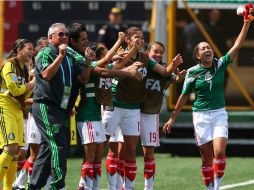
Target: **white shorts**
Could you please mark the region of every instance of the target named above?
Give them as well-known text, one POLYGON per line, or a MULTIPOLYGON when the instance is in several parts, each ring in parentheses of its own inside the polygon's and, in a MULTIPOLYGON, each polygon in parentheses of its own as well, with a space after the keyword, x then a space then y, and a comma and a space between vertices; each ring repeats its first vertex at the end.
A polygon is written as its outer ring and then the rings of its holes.
POLYGON ((228 116, 226 111, 224 107, 221 109, 207 111, 193 112, 193 120, 195 136, 196 142, 198 146, 205 144, 209 142, 218 137, 223 137, 227 139, 228 139, 228 116))
POLYGON ((143 146, 148 146, 157 147, 160 145, 159 142, 159 114, 149 114, 141 113, 141 119, 140 132, 141 142, 143 146))
POLYGON ((81 143, 83 144, 98 143, 102 143, 106 141, 106 138, 104 129, 102 126, 101 121, 94 121, 90 122, 78 122, 77 125, 78 131, 81 139, 81 143))
POLYGON ((34 120, 32 113, 30 113, 28 114, 27 131, 27 143, 30 144, 40 144, 41 142, 41 134, 34 120))
POLYGON ((110 137, 109 142, 124 142, 123 136, 121 131, 120 127, 118 127, 114 134, 111 136, 110 137))
POLYGON ((102 119, 102 123, 104 128, 107 135, 113 136, 118 127, 120 126, 121 131, 123 135, 134 136, 139 136, 140 134, 140 109, 125 109, 117 107, 114 107, 114 111, 104 111, 104 113, 102 119))
POLYGON ((29 144, 27 142, 27 119, 24 119, 24 134, 25 142, 26 146, 19 147, 23 150, 28 150, 29 144))

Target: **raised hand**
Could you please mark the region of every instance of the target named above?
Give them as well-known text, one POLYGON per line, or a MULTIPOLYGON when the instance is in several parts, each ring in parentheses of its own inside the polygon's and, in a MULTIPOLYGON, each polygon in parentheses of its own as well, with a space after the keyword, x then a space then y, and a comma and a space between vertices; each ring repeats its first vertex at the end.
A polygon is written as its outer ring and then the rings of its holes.
POLYGON ((177 54, 172 61, 173 65, 177 67, 178 66, 182 64, 183 63, 183 59, 181 55, 182 54, 177 54))
POLYGON ((66 55, 66 51, 67 45, 65 44, 61 44, 61 46, 60 44, 58 48, 59 52, 59 56, 60 55, 64 57, 66 55))
POLYGON ((124 32, 119 32, 118 34, 118 38, 121 42, 125 41, 125 36, 124 32))
POLYGON ((180 70, 177 68, 177 72, 176 73, 180 80, 184 79, 186 75, 187 71, 185 70, 178 71, 180 70))
POLYGON ((88 46, 85 50, 85 57, 91 61, 91 60, 95 60, 96 56, 96 53, 89 47, 88 46))
POLYGON ((123 61, 124 57, 129 53, 127 52, 120 52, 122 53, 117 53, 117 54, 113 56, 112 61, 115 62, 119 62, 123 61))

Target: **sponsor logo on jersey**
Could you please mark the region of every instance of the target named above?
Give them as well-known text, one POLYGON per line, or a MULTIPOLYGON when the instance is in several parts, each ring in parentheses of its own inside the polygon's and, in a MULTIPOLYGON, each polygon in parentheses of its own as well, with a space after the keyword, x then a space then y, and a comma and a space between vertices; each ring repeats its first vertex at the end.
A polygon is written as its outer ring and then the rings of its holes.
POLYGON ((142 67, 137 70, 142 74, 143 77, 147 76, 147 68, 146 67, 142 67))
POLYGON ((111 80, 112 82, 111 78, 100 78, 99 87, 99 88, 103 88, 107 90, 108 89, 111 87, 111 82, 112 84, 111 80))
POLYGON ((32 139, 35 139, 36 135, 35 133, 31 133, 31 135, 30 135, 32 139))
POLYGON ((146 87, 145 85, 146 89, 149 89, 153 91, 160 91, 160 81, 158 80, 153 79, 149 78, 147 78, 146 83, 146 87))
POLYGON ((14 133, 10 133, 8 136, 8 137, 10 140, 14 140, 15 138, 15 137, 14 133))

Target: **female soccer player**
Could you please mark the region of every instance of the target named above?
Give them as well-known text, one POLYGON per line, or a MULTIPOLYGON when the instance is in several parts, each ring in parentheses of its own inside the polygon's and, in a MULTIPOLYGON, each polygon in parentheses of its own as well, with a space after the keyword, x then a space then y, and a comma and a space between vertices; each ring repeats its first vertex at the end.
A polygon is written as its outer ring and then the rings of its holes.
MULTIPOLYGON (((99 186, 101 175, 101 161, 103 156, 104 148, 104 141, 106 141, 105 133, 101 123, 101 104, 105 107, 110 105, 111 102, 112 105, 112 97, 110 102, 105 97, 107 91, 111 92, 110 91, 111 83, 111 78, 104 78, 102 77, 126 76, 134 78, 139 78, 139 72, 137 71, 137 67, 131 70, 117 70, 105 68, 101 68, 109 63, 113 56, 124 40, 124 33, 119 33, 119 38, 113 47, 108 51, 105 47, 101 46, 97 46, 93 49, 96 54, 96 61, 91 63, 91 75, 89 79, 88 83, 81 87, 81 100, 77 112, 77 126, 81 139, 84 148, 85 154, 84 162, 82 166, 82 178, 79 184, 79 189, 95 190, 99 190, 99 186)), ((112 69, 113 65, 111 64, 107 66, 112 69)), ((128 60, 128 56, 130 57, 133 55, 126 55, 127 57, 123 61, 126 59, 128 60)))
POLYGON ((182 108, 186 103, 188 99, 188 96, 193 90, 195 94, 195 100, 192 107, 193 113, 193 119, 196 143, 199 147, 202 159, 202 172, 204 184, 206 185, 209 190, 219 190, 219 189, 226 165, 226 154, 225 154, 228 136, 228 116, 225 109, 224 92, 224 74, 227 68, 236 55, 246 37, 251 21, 245 20, 242 29, 233 46, 228 52, 228 53, 219 59, 218 60, 214 58, 214 53, 210 45, 206 42, 201 42, 196 45, 193 56, 197 64, 187 70, 187 73, 182 91, 172 115, 166 124, 165 124, 163 129, 165 133, 170 133, 173 124, 177 116, 179 115, 182 108))
MULTIPOLYGON (((164 93, 170 83, 175 82, 179 82, 183 80, 186 74, 186 70, 182 70, 184 71, 177 72, 177 75, 173 74, 168 75, 168 77, 163 77, 157 73, 153 71, 148 71, 146 82, 147 96, 144 102, 141 103, 141 115, 140 132, 141 142, 143 147, 144 157, 144 168, 145 186, 144 190, 153 190, 154 183, 154 179, 156 167, 154 152, 154 148, 159 146, 159 113, 162 105, 164 93)), ((165 50, 164 46, 161 42, 153 41, 148 46, 147 52, 149 56, 160 64, 166 67, 168 65, 162 62, 165 50)))
MULTIPOLYGON (((140 133, 140 103, 144 101, 146 97, 146 92, 145 83, 148 70, 152 70, 164 76, 168 76, 178 65, 181 61, 181 56, 177 55, 174 63, 165 68, 159 64, 155 61, 149 58, 147 54, 140 51, 144 44, 144 38, 143 33, 141 29, 136 27, 130 27, 126 32, 125 36, 126 47, 123 48, 122 51, 128 52, 137 41, 140 41, 138 49, 133 56, 126 65, 127 66, 131 65, 135 62, 138 61, 143 63, 143 67, 139 68, 139 72, 143 74, 143 79, 139 81, 128 78, 122 79, 115 78, 112 83, 113 101, 114 106, 114 110, 108 111, 106 110, 103 115, 102 121, 105 128, 107 137, 112 136, 118 127, 120 126, 124 139, 124 156, 125 162, 124 166, 125 178, 124 186, 125 190, 129 190, 134 188, 134 183, 136 175, 137 168, 136 161, 136 147, 140 133)), ((107 167, 115 167, 118 158, 118 154, 114 155, 111 154, 107 156, 108 162, 107 167)), ((116 174, 111 173, 111 177, 109 184, 109 190, 116 189, 116 174)), ((114 171, 114 169, 107 168, 107 171, 114 171)))
MULTIPOLYGON (((17 176, 15 181, 13 185, 13 190, 25 189, 25 184, 27 176, 28 178, 28 184, 30 181, 30 177, 32 172, 33 166, 33 164, 38 154, 40 146, 41 140, 41 135, 39 130, 35 123, 32 113, 31 107, 33 102, 32 96, 27 99, 26 100, 27 109, 28 113, 28 118, 26 122, 24 127, 25 129, 25 135, 26 147, 21 147, 21 152, 23 148, 23 150, 20 154, 18 162, 18 168, 20 167, 20 172, 17 176), (28 148, 29 146, 29 158, 25 161, 28 148), (23 166, 19 164, 20 160, 24 162, 23 166)), ((41 37, 36 41, 35 46, 34 58, 37 55, 40 50, 48 45, 48 38, 46 37, 41 37)), ((29 81, 33 79, 34 77, 34 61, 30 61, 32 62, 29 62, 29 81)))
POLYGON ((25 107, 25 99, 28 98, 31 93, 31 91, 35 85, 35 80, 28 82, 28 70, 25 65, 26 62, 30 62, 34 55, 34 48, 32 42, 26 39, 19 39, 14 42, 12 50, 4 63, 1 64, 1 70, 0 77, 1 81, 0 92, 0 116, 1 120, 0 139, 0 144, 3 149, 3 151, 0 156, 0 184, 4 178, 3 184, 5 189, 12 189, 12 185, 14 180, 17 169, 17 161, 20 149, 20 146, 24 146, 24 126, 23 111, 25 107))

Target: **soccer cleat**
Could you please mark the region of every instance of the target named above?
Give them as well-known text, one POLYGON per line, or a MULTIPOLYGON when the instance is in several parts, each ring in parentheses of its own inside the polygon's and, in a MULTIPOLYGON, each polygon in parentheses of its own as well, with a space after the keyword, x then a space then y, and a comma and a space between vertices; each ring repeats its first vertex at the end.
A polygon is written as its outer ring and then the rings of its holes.
POLYGON ((207 190, 214 190, 214 183, 211 182, 207 187, 207 190))
POLYGON ((85 190, 84 187, 85 186, 80 186, 76 189, 79 190, 85 190))
POLYGON ((25 186, 19 186, 17 187, 12 187, 12 190, 25 190, 25 186))
POLYGON ((222 177, 215 176, 214 181, 214 190, 219 190, 221 185, 222 179, 222 177))

